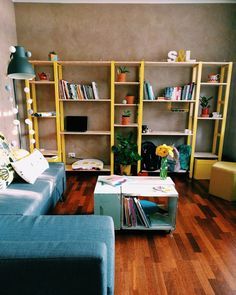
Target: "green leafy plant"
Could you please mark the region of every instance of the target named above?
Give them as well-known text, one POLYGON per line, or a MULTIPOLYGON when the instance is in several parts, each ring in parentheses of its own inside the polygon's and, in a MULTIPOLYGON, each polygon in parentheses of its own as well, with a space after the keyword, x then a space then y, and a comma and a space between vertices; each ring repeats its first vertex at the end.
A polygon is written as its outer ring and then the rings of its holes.
POLYGON ((115 160, 118 164, 125 165, 132 165, 136 163, 138 161, 142 159, 138 152, 137 144, 136 143, 132 141, 133 133, 129 133, 127 137, 125 137, 121 135, 120 134, 116 136, 117 141, 117 145, 112 146, 112 152, 113 152, 115 156, 115 160))
POLYGON ((129 73, 129 71, 127 67, 125 66, 120 66, 119 68, 118 66, 117 72, 118 74, 123 73, 129 73))
POLYGON ((209 108, 210 107, 209 102, 213 97, 213 96, 210 97, 202 96, 200 98, 200 106, 203 108, 209 108))
POLYGON ((123 117, 130 117, 131 115, 131 111, 129 110, 124 110, 122 114, 123 117))

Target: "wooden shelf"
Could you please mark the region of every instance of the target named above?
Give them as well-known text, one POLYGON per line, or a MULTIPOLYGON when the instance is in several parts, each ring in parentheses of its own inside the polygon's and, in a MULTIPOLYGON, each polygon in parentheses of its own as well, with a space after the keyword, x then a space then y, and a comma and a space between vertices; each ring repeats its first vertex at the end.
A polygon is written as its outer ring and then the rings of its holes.
POLYGON ((218 157, 217 155, 212 153, 206 152, 195 152, 194 154, 194 158, 212 158, 217 159, 218 157))
POLYGON ((59 157, 58 156, 58 151, 56 150, 52 150, 40 149, 41 152, 44 156, 48 162, 58 162, 59 157))
POLYGON ((28 61, 34 65, 46 65, 50 66, 53 65, 54 61, 47 61, 49 60, 45 61, 33 60, 28 61))
POLYGON ((66 171, 69 172, 110 172, 110 166, 108 165, 104 165, 104 168, 100 170, 91 170, 93 169, 89 170, 86 170, 72 169, 72 165, 66 165, 66 171))
POLYGON ((116 82, 113 84, 118 85, 138 85, 141 83, 139 82, 116 82))
POLYGON ((36 80, 30 80, 29 82, 30 84, 45 85, 49 85, 47 84, 51 85, 54 85, 55 83, 55 81, 41 80, 40 81, 36 80))
POLYGON ((122 104, 119 103, 118 104, 114 104, 114 106, 123 107, 127 107, 138 106, 138 104, 124 104, 120 103, 122 104))
POLYGON ((193 103, 197 101, 195 100, 143 100, 144 103, 154 103, 152 102, 157 103, 193 103))
POLYGON ((223 120, 222 116, 221 118, 220 118, 206 117, 198 117, 198 120, 223 120))
POLYGON ((154 136, 158 135, 165 136, 192 136, 192 134, 188 134, 184 132, 172 131, 153 131, 146 133, 142 133, 143 136, 154 136))
POLYGON ((205 62, 203 61, 202 63, 203 65, 214 66, 218 65, 219 66, 226 66, 230 64, 230 62, 205 62))
POLYGON ((199 84, 203 85, 212 86, 216 86, 225 85, 226 87, 227 83, 220 83, 216 82, 218 83, 208 82, 202 82, 199 84))
MULTIPOLYGON (((185 173, 188 171, 180 169, 179 171, 172 171, 174 172, 168 171, 168 173, 185 173)), ((143 172, 148 172, 151 173, 149 172, 155 173, 159 173, 160 171, 160 169, 158 169, 153 171, 145 170, 140 171, 143 172)))
POLYGON ((110 66, 111 64, 111 62, 109 61, 58 61, 58 64, 64 66, 110 66))
POLYGON ((56 116, 32 116, 32 118, 43 119, 49 119, 56 118, 56 116))
POLYGON ((154 66, 158 67, 156 66, 165 67, 193 67, 199 64, 199 62, 166 62, 168 61, 164 62, 147 61, 143 63, 146 65, 144 66, 154 66))
POLYGON ((108 99, 86 99, 80 100, 82 99, 78 100, 80 99, 59 99, 59 101, 68 102, 109 102, 112 100, 108 99))
POLYGON ((119 124, 114 124, 114 127, 120 127, 124 128, 131 127, 138 127, 138 124, 136 123, 134 124, 125 125, 119 124))
POLYGON ((64 131, 60 132, 60 134, 69 135, 110 135, 111 132, 109 131, 87 131, 83 132, 67 131, 64 131))
POLYGON ((116 61, 115 64, 115 66, 139 66, 142 64, 138 61, 116 61))

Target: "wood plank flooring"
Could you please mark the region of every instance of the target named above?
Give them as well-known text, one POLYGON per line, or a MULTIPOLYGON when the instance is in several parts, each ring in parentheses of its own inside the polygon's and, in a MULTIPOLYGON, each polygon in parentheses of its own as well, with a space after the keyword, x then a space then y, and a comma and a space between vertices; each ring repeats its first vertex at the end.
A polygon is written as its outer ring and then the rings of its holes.
MULTIPOLYGON (((236 294, 236 204, 208 195, 208 181, 192 181, 182 176, 175 176, 173 179, 179 194, 177 225, 173 235, 167 235, 161 232, 116 232, 115 290, 115 295, 146 295, 185 294, 189 295, 200 294, 212 294, 227 295, 236 294)), ((93 192, 97 177, 93 175, 73 174, 68 177, 65 203, 59 203, 54 210, 53 214, 93 214, 93 192)))

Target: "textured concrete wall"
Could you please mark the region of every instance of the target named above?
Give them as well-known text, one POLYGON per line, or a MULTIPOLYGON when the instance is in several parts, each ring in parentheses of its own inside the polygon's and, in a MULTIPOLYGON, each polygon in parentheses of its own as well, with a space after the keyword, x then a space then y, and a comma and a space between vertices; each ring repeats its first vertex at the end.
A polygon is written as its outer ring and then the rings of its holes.
POLYGON ((9 59, 10 55, 9 50, 9 45, 16 45, 17 41, 16 34, 15 15, 13 2, 9 0, 0 0, 0 132, 4 133, 7 137, 9 141, 15 140, 18 141, 18 136, 13 135, 12 132, 14 126, 13 123, 14 115, 10 114, 12 110, 12 102, 9 101, 10 94, 5 89, 5 85, 11 84, 11 81, 6 76, 9 59))
MULTIPOLYGON (((189 5, 144 5, 76 4, 29 4, 17 3, 15 5, 18 42, 33 52, 33 59, 47 59, 48 51, 55 50, 62 60, 152 60, 158 61, 166 60, 168 50, 178 50, 182 48, 191 50, 193 59, 208 61, 231 61, 236 59, 236 38, 235 25, 236 4, 216 5, 199 4, 189 5)), ((190 73, 180 73, 178 69, 171 72, 165 73, 155 77, 155 73, 147 73, 152 81, 157 84, 155 91, 159 91, 161 87, 178 85, 178 83, 189 83, 190 73)), ((231 92, 231 97, 228 128, 225 146, 225 153, 229 155, 232 148, 236 150, 236 139, 232 137, 232 131, 235 126, 235 121, 234 117, 236 112, 234 100, 235 85, 231 92)), ((173 125, 173 129, 181 127, 185 119, 181 118, 177 123, 174 115, 172 118, 168 117, 168 124, 173 125)), ((66 79, 78 79, 78 73, 74 70, 66 74, 66 79)), ((166 119, 160 111, 156 116, 163 117, 160 130, 166 130, 166 119)), ((198 142, 206 149, 208 137, 203 139, 199 138, 198 142)), ((93 121, 99 120, 99 114, 94 114, 93 121)), ((144 116, 149 117, 149 109, 144 116)), ((155 122, 150 122, 155 127, 155 122)), ((203 125, 203 134, 205 127, 203 125)), ((233 78, 235 83, 235 75, 233 78)))

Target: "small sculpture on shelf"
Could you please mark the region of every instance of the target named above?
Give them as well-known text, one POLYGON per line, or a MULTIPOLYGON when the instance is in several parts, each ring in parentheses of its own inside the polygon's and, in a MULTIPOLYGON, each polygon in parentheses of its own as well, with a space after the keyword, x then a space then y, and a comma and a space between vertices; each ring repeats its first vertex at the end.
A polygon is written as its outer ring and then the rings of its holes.
POLYGON ((131 112, 130 110, 124 110, 122 114, 122 118, 121 123, 123 125, 128 125, 130 124, 130 120, 131 112))
POLYGON ((201 117, 209 117, 209 107, 210 109, 209 101, 214 97, 210 96, 212 97, 201 96, 200 99, 200 105, 202 109, 201 113, 201 117))
POLYGON ((117 81, 120 82, 125 82, 126 80, 126 73, 129 73, 129 71, 127 67, 125 66, 120 66, 119 68, 118 66, 117 73, 117 81))

